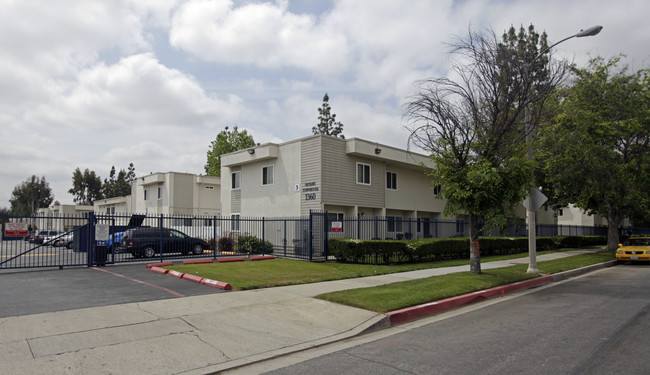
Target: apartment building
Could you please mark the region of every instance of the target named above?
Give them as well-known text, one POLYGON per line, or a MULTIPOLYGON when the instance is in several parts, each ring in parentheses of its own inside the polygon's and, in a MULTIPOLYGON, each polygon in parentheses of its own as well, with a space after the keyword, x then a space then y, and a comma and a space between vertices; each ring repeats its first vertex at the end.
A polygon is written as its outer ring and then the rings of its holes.
POLYGON ((221 189, 221 181, 219 177, 198 175, 186 173, 172 172, 158 172, 136 178, 131 184, 131 195, 101 200, 94 202, 95 212, 101 214, 129 215, 135 213, 156 216, 162 214, 169 216, 195 216, 200 217, 221 215, 220 193, 221 189))
POLYGON ((344 217, 373 216, 419 219, 443 219, 444 201, 435 198, 431 178, 426 175, 426 168, 432 166, 430 159, 423 155, 357 138, 343 139, 322 135, 315 135, 279 144, 269 143, 223 155, 221 161, 221 173, 225 183, 221 191, 222 210, 225 216, 256 217, 293 217, 306 215, 312 210, 327 210, 330 215, 344 217))

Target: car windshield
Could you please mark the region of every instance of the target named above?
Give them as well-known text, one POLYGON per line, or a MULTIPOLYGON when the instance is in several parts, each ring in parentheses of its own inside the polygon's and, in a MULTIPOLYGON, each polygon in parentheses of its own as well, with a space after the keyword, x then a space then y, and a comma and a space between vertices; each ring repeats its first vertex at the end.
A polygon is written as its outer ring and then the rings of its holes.
POLYGON ((627 246, 650 246, 650 238, 632 238, 627 241, 627 246))

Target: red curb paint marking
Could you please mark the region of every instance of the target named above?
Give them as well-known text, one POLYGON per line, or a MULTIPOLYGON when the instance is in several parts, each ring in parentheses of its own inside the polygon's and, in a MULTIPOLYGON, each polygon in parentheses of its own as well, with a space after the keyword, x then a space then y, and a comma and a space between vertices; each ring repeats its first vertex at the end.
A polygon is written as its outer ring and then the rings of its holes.
POLYGON ((167 272, 167 274, 178 278, 182 278, 184 274, 184 273, 179 272, 174 270, 169 270, 169 272, 167 272))
POLYGON ((201 283, 204 279, 204 278, 199 276, 188 274, 183 274, 182 277, 182 279, 191 281, 201 284, 201 283))
POLYGON ((389 318, 392 325, 400 324, 458 307, 484 300, 515 291, 526 289, 546 284, 553 281, 552 276, 543 276, 531 280, 527 280, 512 284, 493 288, 429 303, 398 310, 386 313, 389 318))
POLYGON ((182 262, 182 264, 198 264, 209 263, 213 263, 213 260, 211 259, 200 259, 198 260, 187 260, 182 262))
POLYGON ((230 262, 243 261, 246 259, 243 257, 231 257, 227 258, 221 258, 217 259, 217 262, 219 263, 226 262, 230 262))
POLYGON ((159 267, 155 267, 155 266, 150 268, 151 271, 162 274, 166 274, 170 271, 169 270, 159 267))
POLYGON ((269 256, 255 256, 250 258, 251 261, 258 260, 273 259, 276 257, 272 256, 268 255, 269 256))
POLYGON ((167 292, 175 296, 180 297, 184 297, 184 295, 166 288, 162 287, 152 284, 139 280, 128 277, 124 275, 118 274, 104 269, 96 268, 92 268, 92 269, 110 274, 116 276, 141 284, 153 287, 167 292))
POLYGON ((213 280, 209 279, 203 279, 201 283, 202 285, 206 285, 215 287, 226 290, 231 290, 232 288, 230 284, 228 283, 213 280))
POLYGON ((174 264, 171 262, 163 262, 161 263, 155 263, 146 265, 146 268, 159 267, 170 266, 174 264))

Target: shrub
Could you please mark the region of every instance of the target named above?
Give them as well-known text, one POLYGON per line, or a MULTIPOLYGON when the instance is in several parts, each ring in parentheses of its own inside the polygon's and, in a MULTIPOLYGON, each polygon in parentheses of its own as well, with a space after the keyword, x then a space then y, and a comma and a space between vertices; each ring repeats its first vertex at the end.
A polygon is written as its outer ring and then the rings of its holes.
POLYGON ((222 252, 230 252, 234 251, 234 242, 232 238, 228 237, 220 237, 218 241, 218 250, 222 252))
POLYGON ((264 241, 254 236, 244 235, 237 237, 237 244, 238 252, 247 253, 260 252, 264 254, 273 252, 273 247, 272 243, 268 241, 264 241))

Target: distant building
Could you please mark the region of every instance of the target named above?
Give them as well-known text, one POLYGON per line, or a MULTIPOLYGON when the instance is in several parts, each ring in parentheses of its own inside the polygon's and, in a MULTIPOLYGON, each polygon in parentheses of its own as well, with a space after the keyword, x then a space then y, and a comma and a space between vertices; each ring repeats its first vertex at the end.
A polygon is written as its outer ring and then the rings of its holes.
POLYGON ((84 205, 54 204, 53 206, 46 208, 40 208, 37 212, 37 218, 35 224, 39 230, 49 230, 68 231, 80 225, 86 224, 87 222, 88 213, 93 211, 94 207, 89 205, 84 205))
POLYGON ((221 184, 219 177, 199 175, 175 172, 160 172, 138 177, 131 184, 131 195, 124 197, 117 197, 95 201, 95 213, 102 214, 129 215, 136 213, 151 216, 163 215, 170 216, 221 216, 220 196, 221 184))

